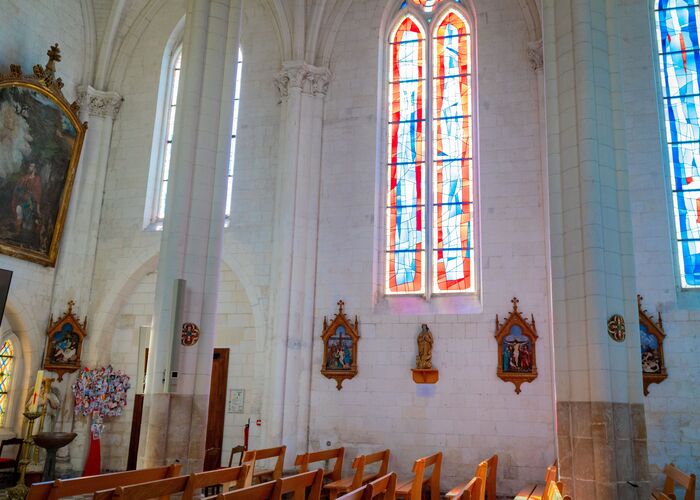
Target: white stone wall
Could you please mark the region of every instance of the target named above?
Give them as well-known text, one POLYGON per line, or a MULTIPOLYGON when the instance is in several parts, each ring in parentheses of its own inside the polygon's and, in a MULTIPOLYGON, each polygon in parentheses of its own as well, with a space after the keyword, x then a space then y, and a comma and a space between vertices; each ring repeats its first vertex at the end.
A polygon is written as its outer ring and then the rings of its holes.
POLYGON ((545 232, 542 195, 543 170, 540 159, 537 79, 526 55, 528 36, 518 1, 477 1, 479 115, 480 234, 475 235, 481 247, 481 301, 465 314, 467 298, 447 303, 436 298, 429 304, 409 298, 383 299, 380 288, 384 278, 376 262, 383 260, 384 230, 384 155, 376 133, 384 134, 385 126, 378 112, 378 83, 386 80, 377 70, 387 33, 380 31, 386 1, 354 1, 341 26, 330 63, 334 75, 326 101, 323 135, 323 163, 317 275, 314 362, 312 377, 311 449, 344 445, 349 458, 357 453, 392 448, 391 468, 406 475, 417 457, 444 450, 443 490, 471 477, 478 462, 497 452, 499 456, 499 492, 510 493, 525 483, 540 480, 547 465, 554 460, 553 404, 545 257, 545 232), (493 337, 495 316, 509 313, 512 296, 519 296, 522 310, 536 318, 539 335, 537 355, 539 377, 516 395, 511 384, 497 379, 497 345, 493 337), (320 377, 322 316, 333 316, 342 297, 349 315, 359 315, 361 339, 359 343, 358 376, 337 392, 334 381, 320 377), (440 371, 440 382, 424 390, 412 382, 410 369, 415 366, 416 340, 422 322, 428 324, 435 338, 433 363, 440 371))
MULTIPOLYGON (((63 60, 57 65, 57 74, 64 80, 63 92, 69 101, 75 100, 76 87, 81 77, 85 53, 83 20, 80 0, 44 0, 29 2, 22 0, 3 0, 0 4, 0 73, 9 73, 9 64, 20 64, 24 73, 31 74, 34 64, 46 64, 48 58, 46 52, 51 45, 58 42, 63 60)), ((11 269, 14 273, 3 322, 18 336, 22 346, 22 354, 26 362, 21 372, 16 373, 21 382, 12 387, 23 393, 28 389, 28 380, 39 369, 45 344, 45 332, 49 318, 54 276, 53 269, 0 254, 0 268, 11 269)), ((6 429, 17 431, 22 423, 19 408, 15 406, 6 423, 6 429)))
MULTIPOLYGON (((638 291, 644 298, 644 306, 651 314, 661 311, 667 337, 663 345, 669 378, 659 385, 652 384, 645 402, 650 470, 656 483, 661 482, 661 470, 669 461, 689 472, 696 472, 700 465, 700 404, 695 376, 700 342, 698 331, 700 316, 700 291, 679 291, 676 284, 678 273, 672 252, 675 239, 668 182, 669 168, 660 145, 662 136, 655 78, 657 46, 649 27, 652 13, 645 0, 627 0, 621 4, 624 80, 633 222, 638 291)), ((637 331, 630 326, 629 332, 633 334, 637 331)))

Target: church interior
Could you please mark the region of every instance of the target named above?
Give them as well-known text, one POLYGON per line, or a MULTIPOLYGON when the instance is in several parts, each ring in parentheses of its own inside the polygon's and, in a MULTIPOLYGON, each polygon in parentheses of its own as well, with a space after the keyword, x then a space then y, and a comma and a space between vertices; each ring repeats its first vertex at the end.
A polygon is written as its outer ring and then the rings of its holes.
POLYGON ((68 497, 271 499, 411 500, 694 499, 700 462, 700 391, 691 376, 700 358, 700 5, 696 0, 0 0, 0 498, 41 500, 68 497))

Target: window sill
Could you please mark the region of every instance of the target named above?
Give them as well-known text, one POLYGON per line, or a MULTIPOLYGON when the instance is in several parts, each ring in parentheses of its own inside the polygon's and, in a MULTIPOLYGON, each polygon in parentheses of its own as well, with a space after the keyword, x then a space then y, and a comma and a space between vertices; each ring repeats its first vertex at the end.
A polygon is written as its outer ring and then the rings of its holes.
POLYGON ((434 315, 449 314, 479 314, 483 312, 483 306, 480 295, 476 293, 449 295, 434 295, 429 299, 421 295, 382 295, 374 306, 374 314, 402 315, 407 314, 417 315, 430 314, 434 315))

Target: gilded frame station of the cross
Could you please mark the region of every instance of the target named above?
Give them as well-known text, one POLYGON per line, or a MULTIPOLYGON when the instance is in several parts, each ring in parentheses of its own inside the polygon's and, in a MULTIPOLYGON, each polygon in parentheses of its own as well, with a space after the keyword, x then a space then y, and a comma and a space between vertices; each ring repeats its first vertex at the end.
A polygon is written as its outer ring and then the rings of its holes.
POLYGON ((324 318, 322 339, 323 343, 323 358, 321 372, 325 377, 336 380, 336 389, 341 390, 343 381, 354 378, 358 374, 357 359, 357 345, 360 337, 358 327, 358 320, 356 315, 353 324, 346 316, 344 310, 344 303, 341 299, 338 303, 339 310, 330 324, 325 316, 324 318))
POLYGON ((642 373, 644 393, 645 396, 649 394, 649 385, 653 383, 659 384, 668 377, 663 348, 663 343, 666 336, 663 327, 663 323, 660 311, 657 314, 656 322, 647 311, 643 308, 642 304, 643 296, 637 295, 638 307, 641 351, 642 373))
POLYGON ((498 346, 498 362, 497 375, 501 380, 514 383, 516 395, 521 392, 521 385, 526 382, 531 382, 537 378, 536 349, 536 342, 538 338, 534 316, 529 320, 524 317, 518 307, 519 300, 515 297, 510 301, 514 306, 502 323, 496 315, 496 331, 495 336, 498 346))

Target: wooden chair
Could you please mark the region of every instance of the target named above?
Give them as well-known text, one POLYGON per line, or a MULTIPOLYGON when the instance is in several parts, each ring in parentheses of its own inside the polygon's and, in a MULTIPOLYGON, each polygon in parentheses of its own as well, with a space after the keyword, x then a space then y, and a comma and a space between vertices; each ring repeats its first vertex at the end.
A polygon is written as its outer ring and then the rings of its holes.
POLYGON ((405 481, 399 484, 396 489, 396 497, 408 500, 421 500, 422 496, 422 491, 425 485, 429 485, 430 489, 430 500, 440 500, 440 477, 441 471, 442 453, 439 452, 429 456, 420 458, 414 463, 413 471, 414 476, 411 480, 405 481), (431 466, 433 467, 431 474, 425 477, 425 469, 431 466))
MULTIPOLYGON (((489 467, 489 461, 482 461, 477 466, 474 477, 479 479, 477 486, 471 486, 472 488, 476 487, 478 491, 470 492, 470 500, 485 500, 486 483, 489 467)), ((469 481, 469 483, 460 485, 452 489, 446 494, 446 498, 453 499, 460 495, 464 495, 467 487, 473 481, 469 481)))
POLYGON ((271 481, 265 483, 229 492, 219 494, 216 498, 218 500, 268 500, 273 499, 277 488, 277 481, 271 481))
POLYGON ((287 446, 283 446, 256 450, 250 450, 245 452, 242 459, 243 464, 251 462, 253 467, 253 482, 259 481, 259 483, 271 480, 276 480, 282 477, 284 458, 287 446), (275 468, 256 471, 257 460, 276 458, 275 468))
POLYGON ((0 469, 2 470, 11 469, 13 473, 16 473, 19 461, 21 454, 23 443, 23 439, 19 438, 12 438, 0 441, 0 469), (17 446, 17 452, 14 458, 1 457, 3 451, 6 446, 17 446))
POLYGON ((191 476, 178 476, 176 477, 123 486, 117 486, 116 488, 96 491, 93 495, 93 500, 112 500, 116 499, 143 500, 158 498, 166 498, 172 495, 185 492, 191 476))
POLYGON ((295 465, 301 473, 309 471, 309 464, 319 462, 327 462, 334 459, 334 464, 332 469, 326 469, 324 466, 324 479, 330 481, 336 481, 341 479, 342 475, 342 468, 344 457, 344 448, 339 448, 308 453, 297 455, 295 465))
POLYGON ((390 449, 367 455, 361 455, 356 457, 353 462, 352 467, 355 471, 353 477, 345 478, 328 483, 324 487, 329 493, 329 500, 335 500, 339 494, 350 492, 371 481, 387 474, 388 464, 390 456, 390 449), (378 472, 364 474, 365 467, 374 463, 380 463, 378 472))
POLYGON ((546 471, 544 484, 529 484, 522 488, 515 497, 514 500, 542 500, 545 493, 546 489, 550 482, 557 481, 558 471, 557 461, 555 461, 552 466, 549 466, 546 471))
POLYGON ((654 490, 652 493, 652 499, 663 500, 668 498, 675 499, 675 488, 677 484, 685 490, 685 494, 682 500, 695 500, 696 480, 696 475, 692 474, 688 475, 679 469, 672 463, 665 465, 663 472, 666 476, 665 482, 662 490, 654 490))
POLYGON ((233 466, 233 458, 236 453, 240 453, 239 461, 238 462, 238 466, 241 466, 243 462, 243 457, 246 451, 246 450, 245 446, 241 445, 239 445, 232 448, 230 454, 228 465, 229 468, 233 466))
POLYGON ((210 488, 211 487, 221 485, 221 492, 228 492, 231 488, 240 489, 251 486, 252 482, 252 468, 248 465, 243 465, 238 467, 226 468, 190 474, 188 483, 181 500, 190 500, 194 497, 197 490, 210 488))
POLYGON ((366 485, 363 497, 363 500, 372 500, 379 495, 383 495, 383 500, 395 500, 396 488, 396 483, 397 477, 396 473, 392 472, 372 481, 366 485))
POLYGON ((316 469, 318 470, 301 473, 297 475, 282 478, 277 480, 277 486, 273 496, 275 500, 279 500, 284 494, 293 493, 294 500, 319 500, 321 492, 324 474, 323 469, 316 469), (309 495, 305 494, 308 488, 310 488, 309 495))
POLYGON ((53 500, 65 497, 89 494, 99 490, 113 489, 119 486, 141 483, 177 476, 181 469, 181 464, 174 464, 167 466, 114 473, 63 480, 58 479, 54 481, 35 483, 30 487, 26 500, 53 500))
POLYGON ((482 489, 482 479, 479 477, 474 477, 468 482, 450 491, 451 497, 454 500, 477 500, 482 489))

